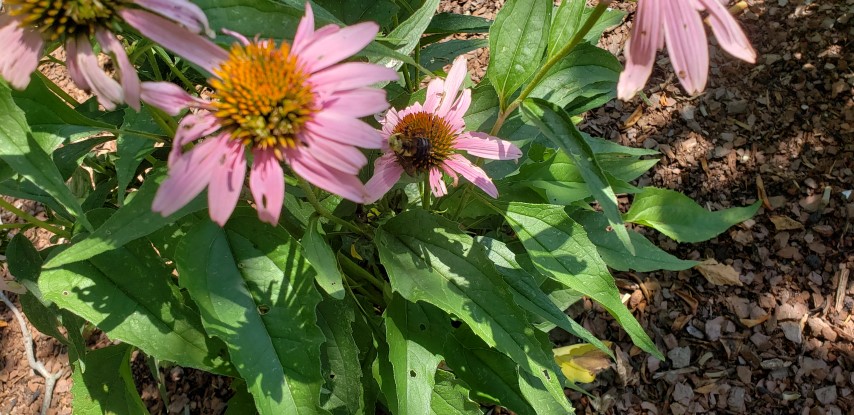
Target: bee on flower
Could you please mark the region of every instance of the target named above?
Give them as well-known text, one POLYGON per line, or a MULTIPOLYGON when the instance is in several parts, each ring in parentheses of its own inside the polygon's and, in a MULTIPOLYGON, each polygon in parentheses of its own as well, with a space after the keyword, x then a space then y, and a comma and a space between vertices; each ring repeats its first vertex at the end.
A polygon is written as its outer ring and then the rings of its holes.
POLYGON ((456 187, 460 175, 480 188, 490 196, 498 197, 498 190, 485 171, 457 152, 462 150, 473 156, 499 160, 515 160, 522 156, 520 149, 511 143, 484 133, 466 131, 463 117, 471 104, 471 89, 461 89, 467 75, 466 58, 461 56, 454 61, 446 79, 434 79, 428 85, 426 97, 424 104, 416 103, 400 111, 391 108, 382 119, 383 153, 375 162, 373 176, 365 185, 371 202, 378 200, 395 185, 404 172, 411 176, 427 175, 433 196, 440 197, 448 194, 443 175, 448 175, 456 187))
POLYGON ((115 32, 123 22, 175 53, 188 58, 208 56, 225 55, 224 51, 198 34, 213 35, 206 17, 199 7, 187 0, 5 0, 2 4, 8 11, 0 17, 0 44, 5 49, 0 55, 0 75, 16 89, 26 89, 32 74, 37 68, 46 44, 58 41, 64 45, 67 57, 66 63, 70 76, 76 85, 84 90, 92 92, 106 109, 114 109, 117 104, 124 102, 139 110, 140 92, 140 80, 115 32), (116 65, 120 84, 100 68, 90 39, 95 39, 103 51, 110 54, 116 65))
POLYGON ((756 53, 739 24, 720 0, 638 0, 637 11, 630 38, 625 46, 626 64, 618 83, 618 98, 625 100, 631 99, 645 84, 651 73, 657 49, 662 48, 666 43, 671 62, 681 84, 690 95, 701 93, 707 82, 709 62, 709 56, 706 33, 700 12, 708 11, 708 20, 721 47, 727 52, 735 57, 750 63, 755 63, 756 53))
POLYGON ((249 187, 261 220, 273 224, 277 224, 284 199, 284 172, 280 162, 285 162, 296 174, 315 186, 353 201, 363 203, 367 198, 364 186, 358 177, 359 170, 367 164, 367 159, 358 147, 373 149, 381 147, 382 139, 379 132, 358 118, 376 114, 388 108, 385 91, 369 86, 377 82, 398 80, 397 71, 364 62, 340 62, 361 50, 373 40, 379 29, 376 23, 366 22, 343 28, 330 24, 315 31, 312 8, 306 3, 306 13, 300 22, 292 44, 284 42, 278 46, 271 40, 250 40, 236 33, 228 32, 238 40, 225 55, 206 67, 204 58, 197 63, 215 75, 208 81, 213 90, 210 101, 193 97, 174 84, 165 82, 147 82, 142 85, 143 100, 173 115, 188 107, 199 109, 185 116, 179 124, 168 161, 169 175, 161 185, 153 202, 153 210, 167 216, 181 208, 207 187, 211 219, 222 225, 228 220, 239 198, 247 167, 247 156, 251 156, 249 187))

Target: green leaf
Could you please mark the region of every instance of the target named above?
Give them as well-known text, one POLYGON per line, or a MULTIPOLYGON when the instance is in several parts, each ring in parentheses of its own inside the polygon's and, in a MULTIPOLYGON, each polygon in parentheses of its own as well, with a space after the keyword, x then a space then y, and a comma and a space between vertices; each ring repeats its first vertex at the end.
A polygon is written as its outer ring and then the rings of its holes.
POLYGON ((477 237, 476 241, 488 249, 488 256, 495 264, 497 270, 502 276, 513 294, 516 303, 529 312, 563 329, 588 343, 592 344, 613 358, 611 350, 585 328, 573 320, 554 304, 538 286, 533 277, 525 271, 521 267, 516 261, 515 254, 502 242, 486 237, 477 237))
POLYGON ((698 261, 682 260, 660 249, 642 235, 630 229, 629 234, 636 249, 636 255, 631 255, 619 241, 614 233, 607 230, 608 224, 607 219, 600 212, 582 211, 572 213, 572 218, 583 225, 591 241, 596 245, 598 252, 602 258, 610 267, 620 271, 626 271, 633 269, 639 272, 649 272, 662 269, 676 271, 688 269, 698 264, 698 261))
MULTIPOLYGON (((137 169, 143 160, 154 151, 155 141, 149 137, 145 137, 124 131, 117 139, 117 158, 115 163, 118 186, 117 194, 119 205, 123 204, 126 188, 137 174, 137 169)), ((143 106, 143 110, 138 112, 131 109, 126 109, 122 129, 162 134, 161 128, 154 121, 146 106, 143 106)))
MULTIPOLYGON (((391 49, 400 54, 407 55, 415 49, 428 26, 441 0, 424 0, 423 4, 408 18, 388 33, 385 39, 390 45, 391 49)), ((403 64, 402 60, 392 58, 388 57, 372 60, 378 64, 389 67, 392 63, 394 68, 398 68, 403 64)))
POLYGON ((577 46, 554 66, 531 92, 529 98, 542 98, 564 109, 570 115, 577 115, 594 108, 601 106, 615 97, 617 83, 622 67, 617 59, 609 52, 587 43, 582 43, 577 46))
POLYGON ((45 298, 93 323, 112 339, 121 340, 138 347, 148 354, 164 360, 217 373, 233 375, 233 371, 222 358, 224 351, 222 344, 207 337, 203 331, 197 312, 184 304, 184 300, 175 286, 170 283, 171 273, 163 264, 162 260, 147 241, 140 240, 91 258, 87 261, 66 265, 62 267, 43 270, 39 280, 39 286, 45 298))
POLYGON ((379 229, 375 240, 383 263, 388 272, 392 288, 409 301, 426 301, 466 322, 486 343, 509 356, 525 370, 541 379, 556 402, 569 409, 553 369, 554 360, 540 348, 533 329, 523 317, 524 313, 516 304, 482 247, 460 230, 458 224, 420 210, 412 210, 403 213, 390 220, 379 229))
POLYGON ((492 203, 505 217, 530 255, 533 262, 539 271, 570 288, 589 297, 603 306, 618 322, 630 336, 637 346, 662 360, 663 356, 628 309, 622 304, 618 290, 604 263, 598 255, 596 248, 586 235, 582 226, 572 220, 565 212, 563 206, 539 205, 512 203, 503 206, 496 203, 492 203))
POLYGON ((231 360, 245 380, 261 414, 318 414, 329 413, 318 406, 322 383, 320 356, 320 345, 324 340, 322 331, 317 327, 315 309, 321 298, 314 287, 314 277, 297 244, 284 229, 260 223, 252 209, 238 209, 223 230, 211 222, 197 224, 184 238, 177 249, 176 264, 182 282, 198 305, 206 331, 224 340, 228 347, 231 360))
POLYGON ((110 414, 149 414, 136 389, 131 371, 130 362, 131 353, 133 349, 130 345, 121 344, 91 351, 86 355, 85 359, 87 370, 83 371, 77 364, 72 376, 72 391, 73 398, 72 405, 75 414, 93 415, 110 414))
POLYGON ((548 31, 553 5, 552 0, 508 0, 497 15, 489 34, 490 60, 486 75, 497 92, 502 108, 506 107, 509 97, 528 80, 533 76, 541 64, 548 40, 548 31))
POLYGON ((87 139, 64 145, 53 152, 52 157, 63 179, 68 180, 81 164, 84 157, 89 154, 92 149, 96 146, 112 140, 112 137, 96 137, 87 139))
MULTIPOLYGON (((197 0, 193 2, 200 7, 207 17, 211 27, 217 34, 217 41, 226 44, 234 42, 233 38, 222 33, 222 29, 228 29, 245 35, 250 38, 257 35, 263 38, 269 38, 279 42, 292 39, 300 19, 305 15, 305 1, 295 0, 197 0)), ((315 17, 315 26, 319 28, 327 24, 341 24, 339 20, 322 7, 313 4, 313 10, 315 17)))
POLYGON ((393 1, 387 0, 371 0, 351 1, 329 0, 314 0, 314 3, 321 6, 337 18, 346 25, 351 25, 358 22, 367 21, 372 21, 376 22, 381 26, 386 26, 391 23, 393 16, 397 14, 399 8, 393 1))
POLYGON ((318 307, 318 324, 326 339, 321 348, 321 360, 325 382, 320 401, 323 408, 329 410, 333 415, 356 414, 362 410, 363 404, 362 368, 359 361, 359 350, 353 336, 353 325, 355 318, 352 302, 329 299, 324 299, 318 307))
POLYGON ((447 35, 459 33, 487 33, 492 24, 491 20, 476 16, 451 13, 437 13, 431 20, 425 32, 427 34, 447 34, 447 35))
MULTIPOLYGON (((594 8, 585 7, 585 0, 569 0, 561 3, 558 8, 551 26, 549 44, 549 57, 554 56, 563 47, 567 44, 583 25, 589 17, 594 8)), ((620 23, 625 15, 625 13, 619 10, 606 10, 596 23, 595 23, 584 37, 585 41, 595 44, 601 36, 604 31, 620 23)))
POLYGON ((198 197, 177 212, 166 218, 151 210, 151 205, 159 185, 165 178, 161 171, 149 174, 134 199, 118 210, 102 225, 92 233, 66 250, 47 261, 45 268, 53 268, 72 263, 85 260, 99 254, 122 246, 131 241, 145 236, 177 220, 190 213, 203 209, 206 203, 206 198, 198 197))
POLYGON ((316 272, 316 281, 321 288, 329 295, 334 298, 340 300, 344 298, 345 292, 342 281, 343 277, 334 252, 324 237, 317 216, 310 218, 308 227, 302 239, 301 243, 303 250, 303 255, 314 268, 316 272))
POLYGON ((445 42, 431 44, 422 49, 420 56, 420 63, 428 70, 432 72, 440 70, 445 66, 452 63, 456 57, 466 53, 488 45, 488 41, 484 39, 453 39, 445 42))
POLYGON ((609 183, 607 178, 590 147, 573 124, 568 114, 561 109, 548 102, 537 99, 527 99, 522 106, 522 112, 525 117, 539 128, 555 145, 572 158, 575 165, 579 167, 582 176, 602 208, 612 227, 620 240, 631 254, 635 253, 619 211, 615 194, 609 183))
POLYGON ((32 76, 27 88, 22 91, 13 90, 11 94, 17 104, 23 111, 32 131, 49 133, 73 139, 105 130, 114 130, 116 126, 105 122, 92 119, 83 115, 71 107, 48 88, 42 75, 32 76))
POLYGON ((625 221, 651 227, 679 242, 700 242, 713 238, 732 226, 748 219, 754 215, 762 204, 758 201, 749 206, 737 208, 731 208, 713 212, 706 210, 688 197, 676 191, 651 187, 646 187, 640 194, 636 195, 630 209, 625 216, 625 221))
POLYGON ((432 394, 437 366, 442 361, 441 357, 431 352, 418 342, 407 338, 408 327, 399 327, 390 315, 407 312, 407 301, 400 296, 395 295, 385 312, 386 337, 389 350, 389 360, 393 369, 393 377, 395 385, 397 407, 395 413, 410 414, 430 414, 432 394))
POLYGON ((47 153, 38 145, 25 120, 23 111, 17 107, 11 98, 9 87, 4 84, 0 83, 0 158, 26 179, 36 184, 69 211, 73 213, 88 228, 92 228, 83 214, 82 207, 65 183, 56 165, 47 153))
POLYGON ((229 400, 224 415, 249 415, 258 413, 256 409, 252 395, 248 392, 245 381, 242 379, 232 379, 231 388, 235 393, 229 400))
POLYGON ((431 404, 430 413, 434 415, 482 415, 479 405, 469 398, 469 390, 465 383, 455 378, 452 373, 442 370, 437 370, 436 375, 435 387, 433 390, 431 404))

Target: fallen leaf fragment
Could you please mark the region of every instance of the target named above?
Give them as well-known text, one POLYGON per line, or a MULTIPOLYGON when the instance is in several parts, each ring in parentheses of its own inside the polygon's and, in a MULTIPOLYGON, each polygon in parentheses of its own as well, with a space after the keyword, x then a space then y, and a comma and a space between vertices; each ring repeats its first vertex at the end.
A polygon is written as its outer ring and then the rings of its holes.
POLYGON ((715 259, 707 259, 694 267, 711 283, 715 285, 730 285, 743 286, 739 278, 739 274, 732 266, 718 263, 715 259))
POLYGON ((802 229, 804 228, 803 224, 790 218, 786 216, 771 216, 770 219, 778 231, 793 230, 802 229))
MULTIPOLYGON (((554 357, 565 377, 572 383, 590 383, 594 381, 596 374, 609 367, 611 362, 609 357, 595 346, 590 344, 583 343, 553 349, 554 357)), ((606 346, 610 348, 611 342, 603 342, 606 346)))
POLYGON ((755 319, 749 319, 745 318, 739 319, 742 325, 743 325, 748 328, 753 328, 753 327, 763 323, 769 319, 770 313, 755 319))

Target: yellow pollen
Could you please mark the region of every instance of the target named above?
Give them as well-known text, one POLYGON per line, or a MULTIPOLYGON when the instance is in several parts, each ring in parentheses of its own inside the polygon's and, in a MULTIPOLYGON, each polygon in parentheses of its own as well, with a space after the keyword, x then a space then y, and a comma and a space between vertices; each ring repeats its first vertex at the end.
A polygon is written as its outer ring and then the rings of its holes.
POLYGON ((263 149, 272 149, 280 159, 282 150, 301 146, 298 135, 315 112, 314 94, 308 82, 308 75, 300 68, 296 57, 290 54, 289 45, 285 43, 278 47, 270 40, 251 43, 245 46, 238 44, 232 46, 229 57, 214 73, 218 76, 208 81, 215 90, 213 103, 216 115, 225 129, 231 129, 232 137, 248 146, 263 149))
POLYGON ((10 15, 20 17, 22 27, 35 27, 47 40, 52 41, 60 40, 67 36, 75 36, 79 35, 90 36, 94 35, 96 29, 104 27, 110 29, 118 25, 116 11, 123 6, 124 1, 120 0, 6 0, 3 5, 8 8, 10 15))
POLYGON ((389 139, 389 144, 396 156, 397 162, 410 175, 414 175, 427 172, 432 167, 437 166, 453 154, 456 135, 446 120, 434 114, 426 112, 419 112, 404 116, 398 123, 389 139))

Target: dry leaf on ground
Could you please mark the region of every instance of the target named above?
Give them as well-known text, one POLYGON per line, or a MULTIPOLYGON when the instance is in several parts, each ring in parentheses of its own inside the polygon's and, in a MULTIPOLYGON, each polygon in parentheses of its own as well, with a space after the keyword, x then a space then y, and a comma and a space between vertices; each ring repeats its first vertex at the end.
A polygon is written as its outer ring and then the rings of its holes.
POLYGON ((709 259, 695 266, 695 267, 709 282, 715 285, 732 285, 743 286, 739 278, 739 274, 732 266, 718 263, 715 259, 709 259))

